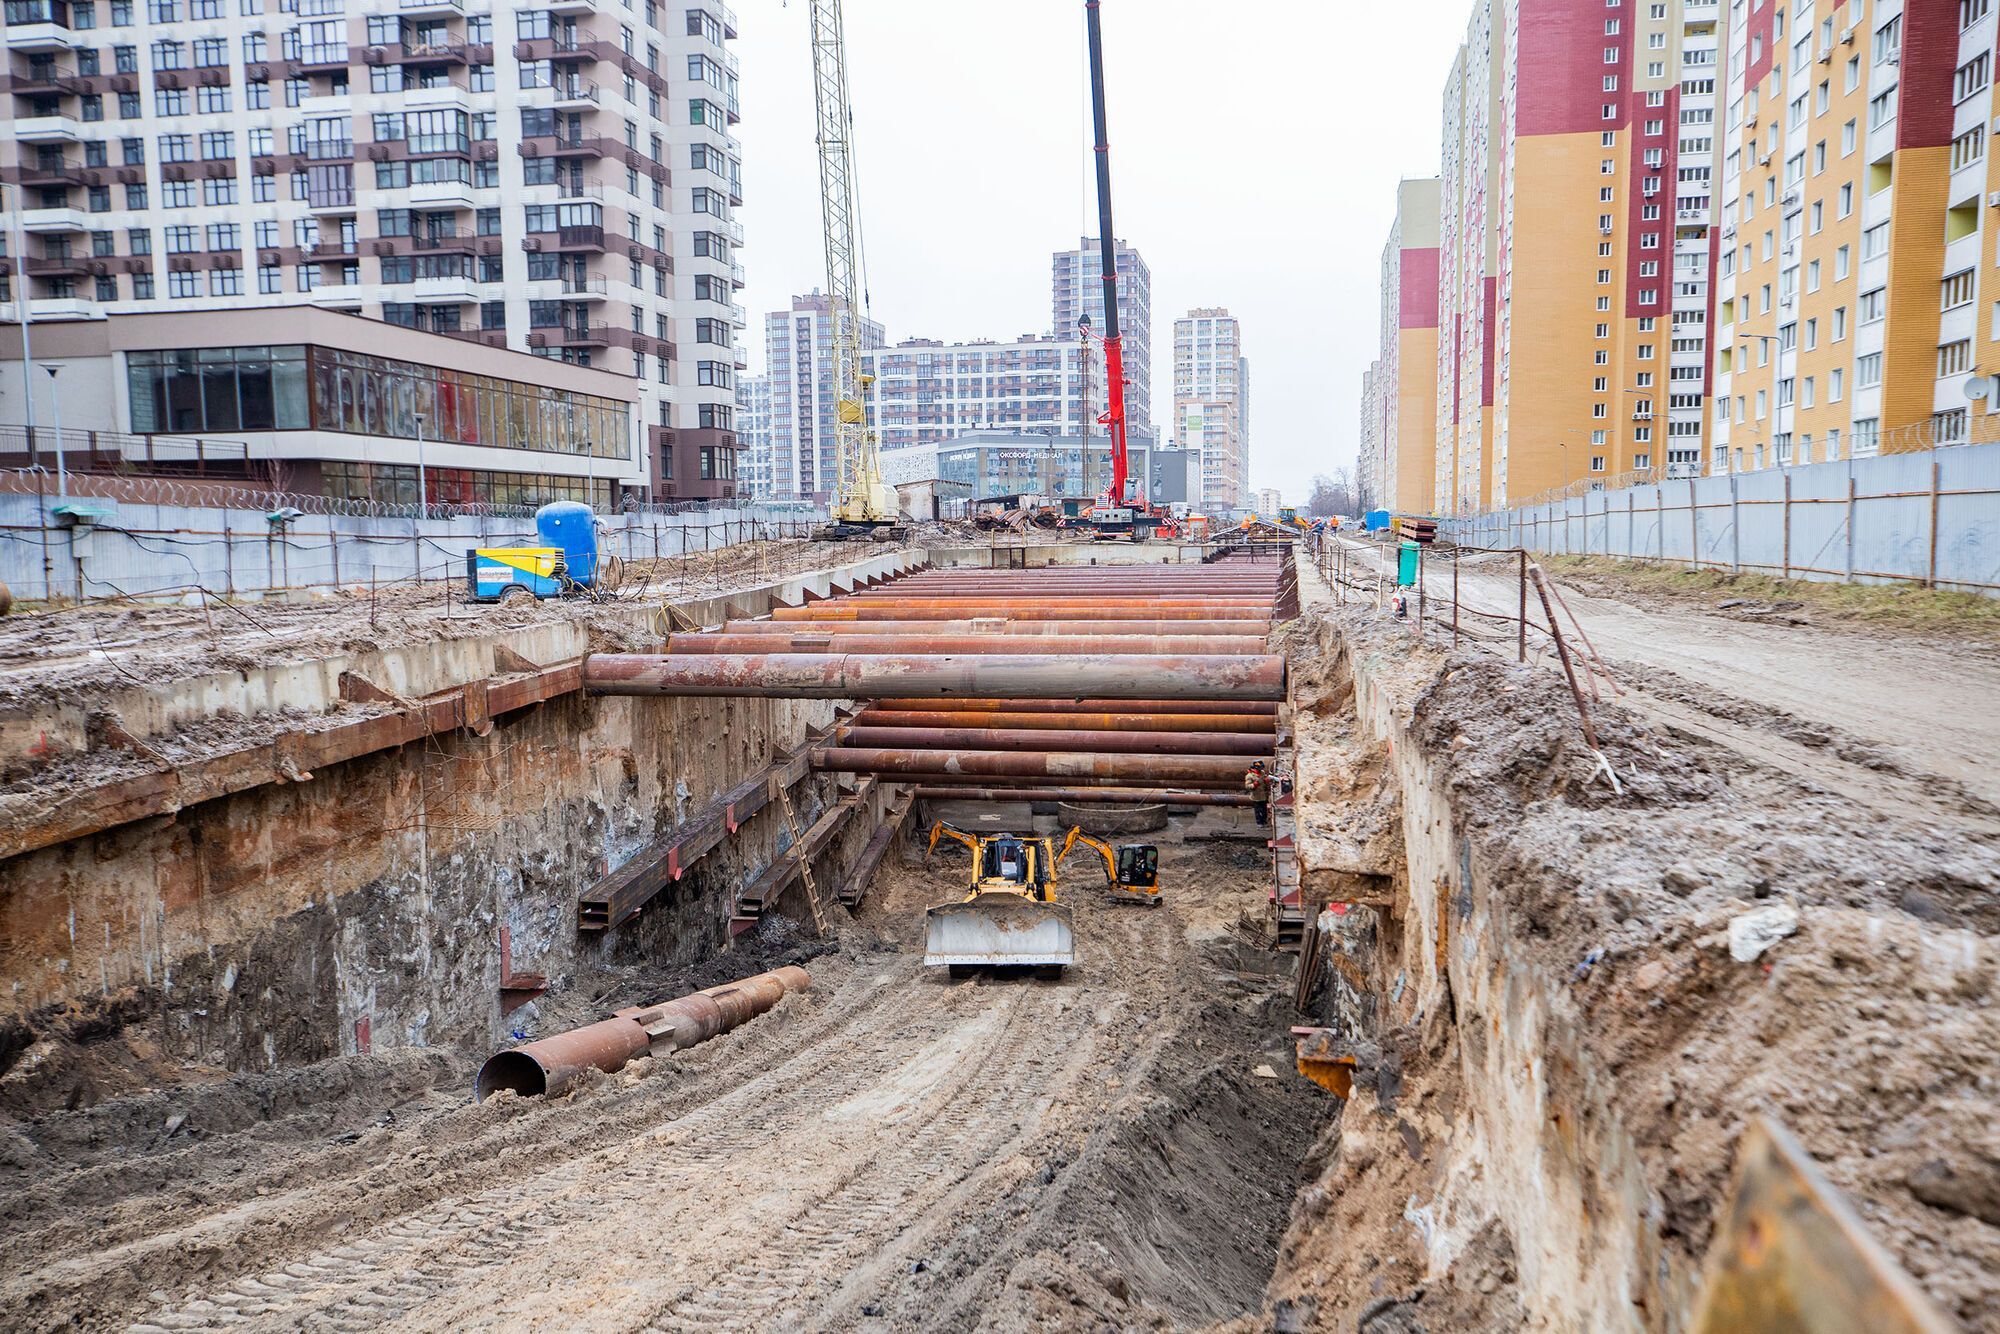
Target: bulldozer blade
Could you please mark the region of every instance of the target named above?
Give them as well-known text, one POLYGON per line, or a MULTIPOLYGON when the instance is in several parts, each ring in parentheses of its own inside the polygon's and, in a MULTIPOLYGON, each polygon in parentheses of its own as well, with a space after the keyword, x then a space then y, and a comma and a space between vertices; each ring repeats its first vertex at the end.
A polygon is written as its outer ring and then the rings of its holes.
POLYGON ((991 966, 1068 966, 1074 962, 1074 941, 1071 912, 1067 905, 1043 903, 1013 893, 984 893, 958 903, 928 909, 926 965, 991 966))

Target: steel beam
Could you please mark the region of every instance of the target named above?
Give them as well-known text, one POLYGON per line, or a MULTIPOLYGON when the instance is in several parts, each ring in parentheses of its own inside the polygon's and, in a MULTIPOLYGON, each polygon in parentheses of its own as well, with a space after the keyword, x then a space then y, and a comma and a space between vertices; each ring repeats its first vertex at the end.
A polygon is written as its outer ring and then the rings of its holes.
POLYGON ((583 661, 583 687, 593 694, 726 696, 851 699, 964 697, 1013 700, 1085 698, 1095 700, 1281 701, 1285 696, 1286 662, 1280 655, 1202 655, 898 654, 876 653, 818 654, 757 653, 753 654, 593 654, 583 661))
MULTIPOLYGON (((1129 710, 1134 714, 1173 714, 1200 715, 1216 712, 1219 704, 1207 700, 1173 699, 1102 699, 1036 698, 1001 699, 953 698, 941 705, 937 699, 884 699, 875 700, 873 707, 885 711, 923 711, 941 708, 961 712, 1020 712, 1077 714, 1108 713, 1129 710)), ((1227 701, 1226 708, 1229 713, 1266 715, 1270 726, 1274 729, 1277 703, 1236 699, 1227 701)), ((1066 722, 1051 722, 1050 726, 1071 726, 1066 722)))

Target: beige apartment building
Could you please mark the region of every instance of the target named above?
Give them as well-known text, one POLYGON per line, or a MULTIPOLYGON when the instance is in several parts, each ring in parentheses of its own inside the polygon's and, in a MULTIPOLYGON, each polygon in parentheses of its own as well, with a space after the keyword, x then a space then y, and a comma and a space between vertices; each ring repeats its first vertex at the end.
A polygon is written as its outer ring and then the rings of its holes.
POLYGON ((1202 505, 1215 512, 1249 507, 1255 502, 1248 486, 1249 449, 1248 426, 1249 398, 1248 360, 1244 355, 1240 322, 1223 307, 1197 308, 1175 321, 1174 430, 1177 447, 1199 454, 1202 505))

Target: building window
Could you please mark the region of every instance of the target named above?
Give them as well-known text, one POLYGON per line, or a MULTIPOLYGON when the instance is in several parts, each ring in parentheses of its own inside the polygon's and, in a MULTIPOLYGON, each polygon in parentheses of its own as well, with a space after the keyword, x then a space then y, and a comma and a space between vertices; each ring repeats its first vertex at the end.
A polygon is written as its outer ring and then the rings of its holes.
POLYGON ((1971 340, 1957 340, 1938 346, 1937 373, 1940 377, 1961 374, 1971 368, 1971 340))
POLYGON ((1883 357, 1881 353, 1872 353, 1858 357, 1855 365, 1857 388, 1867 388, 1881 385, 1883 357))

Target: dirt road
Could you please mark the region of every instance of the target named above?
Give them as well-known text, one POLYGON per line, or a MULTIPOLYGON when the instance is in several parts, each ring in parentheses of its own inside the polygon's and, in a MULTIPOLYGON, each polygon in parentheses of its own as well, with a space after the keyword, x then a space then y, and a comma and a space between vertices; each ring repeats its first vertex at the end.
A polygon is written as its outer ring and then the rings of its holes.
MULTIPOLYGON (((1564 600, 1629 695, 1624 702, 1663 721, 1772 763, 1865 806, 1941 815, 1989 829, 2000 828, 2000 707, 2000 656, 1986 646, 1929 640, 1848 626, 1752 623, 1684 602, 1599 596, 1563 583, 1564 600)), ((1460 567, 1460 596, 1467 611, 1513 618, 1520 592, 1514 557, 1471 557, 1460 567)), ((1467 614, 1461 628, 1512 652, 1514 628, 1467 614)), ((1429 573, 1446 572, 1426 589, 1431 612, 1449 620, 1448 565, 1439 559, 1429 573)), ((1374 544, 1342 539, 1351 560, 1381 570, 1389 558, 1374 544)), ((1545 623, 1531 593, 1530 621, 1545 623)), ((1548 639, 1532 635, 1531 654, 1548 639)))
POLYGON ((815 986, 744 1029, 668 1060, 642 1063, 565 1099, 468 1102, 469 1066, 433 1055, 353 1059, 299 1073, 154 1094, 17 1126, 0 1143, 0 1229, 12 1261, 0 1286, 0 1323, 7 1327, 535 1329, 971 1328, 1204 1323, 1258 1308, 1303 1157, 1329 1104, 1291 1071, 1270 997, 1279 958, 1238 938, 1238 919, 1261 920, 1260 846, 1163 847, 1174 900, 1151 912, 1076 890, 1080 963, 1063 983, 941 979, 921 967, 921 906, 940 897, 956 872, 889 866, 838 951, 810 961, 815 986))

